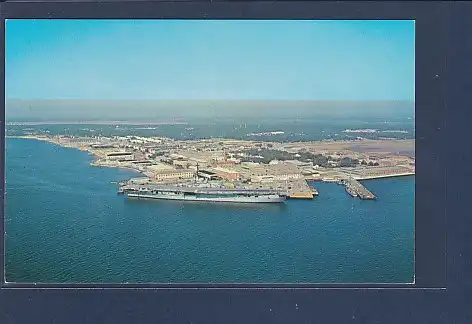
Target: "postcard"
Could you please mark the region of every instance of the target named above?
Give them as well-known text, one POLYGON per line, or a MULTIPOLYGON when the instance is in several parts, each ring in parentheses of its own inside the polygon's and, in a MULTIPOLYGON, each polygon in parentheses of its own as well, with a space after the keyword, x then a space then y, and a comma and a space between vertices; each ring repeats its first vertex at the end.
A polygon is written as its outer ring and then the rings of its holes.
POLYGON ((6 23, 6 128, 5 279, 7 283, 117 284, 128 283, 205 284, 271 284, 414 283, 415 277, 415 43, 415 23, 408 20, 59 20, 9 19, 6 23))

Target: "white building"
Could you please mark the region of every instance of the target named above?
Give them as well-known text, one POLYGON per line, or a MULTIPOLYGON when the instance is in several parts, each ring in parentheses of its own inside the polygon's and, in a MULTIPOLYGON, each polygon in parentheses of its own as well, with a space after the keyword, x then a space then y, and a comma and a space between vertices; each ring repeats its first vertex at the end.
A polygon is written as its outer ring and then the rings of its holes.
POLYGON ((303 179, 303 175, 300 173, 294 174, 296 173, 292 174, 286 173, 288 174, 275 174, 257 175, 251 176, 251 182, 266 182, 281 181, 285 181, 299 179, 303 179))
POLYGON ((167 180, 171 179, 175 180, 182 179, 190 179, 194 177, 195 177, 195 171, 191 170, 163 170, 153 174, 154 179, 159 180, 167 180))
POLYGON ((106 160, 117 161, 130 161, 134 160, 134 154, 127 152, 117 152, 113 153, 109 153, 106 158, 108 159, 106 160))

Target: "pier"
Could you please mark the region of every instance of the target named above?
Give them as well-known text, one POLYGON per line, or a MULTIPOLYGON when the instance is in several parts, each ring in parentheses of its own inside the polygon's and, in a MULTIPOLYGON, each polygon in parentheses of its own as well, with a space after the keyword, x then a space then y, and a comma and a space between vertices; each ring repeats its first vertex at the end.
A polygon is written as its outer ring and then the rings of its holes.
POLYGON ((346 188, 346 192, 353 197, 358 197, 363 200, 375 200, 376 198, 377 197, 366 188, 358 181, 353 178, 347 178, 340 181, 341 184, 345 185, 346 188))
POLYGON ((288 184, 287 192, 287 196, 291 198, 292 199, 313 199, 315 195, 316 196, 318 195, 318 191, 313 187, 310 187, 306 181, 307 180, 301 179, 300 180, 292 181, 288 184))
POLYGON ((398 177, 415 175, 415 171, 413 167, 409 166, 396 166, 394 167, 383 167, 363 168, 359 168, 351 170, 345 170, 346 175, 353 178, 357 180, 361 180, 376 179, 398 177))
POLYGON ((398 173, 384 174, 377 175, 379 174, 373 175, 361 175, 356 177, 357 180, 370 180, 375 179, 392 178, 399 177, 410 176, 415 175, 415 172, 406 172, 402 173, 398 173))

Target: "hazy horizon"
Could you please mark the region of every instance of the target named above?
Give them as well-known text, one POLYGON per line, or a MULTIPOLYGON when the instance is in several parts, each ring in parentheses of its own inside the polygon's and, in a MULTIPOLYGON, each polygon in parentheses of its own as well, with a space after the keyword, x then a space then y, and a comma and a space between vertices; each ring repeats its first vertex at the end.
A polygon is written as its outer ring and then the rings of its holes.
POLYGON ((406 101, 356 101, 294 100, 105 100, 66 99, 48 100, 31 100, 9 99, 6 103, 6 122, 65 121, 145 121, 154 122, 175 120, 188 121, 195 119, 265 119, 344 118, 368 118, 381 119, 414 117, 414 102, 406 101))
POLYGON ((413 20, 361 20, 357 21, 343 20, 70 20, 14 20, 6 21, 5 75, 6 73, 6 121, 122 120, 145 121, 213 119, 217 120, 242 119, 250 120, 273 119, 346 118, 372 119, 414 117, 415 25, 413 20))

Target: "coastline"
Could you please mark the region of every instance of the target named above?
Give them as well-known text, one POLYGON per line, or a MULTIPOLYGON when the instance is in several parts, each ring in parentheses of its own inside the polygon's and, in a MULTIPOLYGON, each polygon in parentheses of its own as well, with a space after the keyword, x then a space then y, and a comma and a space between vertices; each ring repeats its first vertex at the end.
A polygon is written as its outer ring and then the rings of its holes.
POLYGON ((93 161, 90 162, 89 165, 95 167, 99 167, 116 168, 131 171, 137 172, 144 177, 149 178, 143 171, 131 167, 118 165, 100 163, 100 156, 98 155, 92 150, 85 147, 78 146, 64 145, 58 141, 53 140, 52 138, 38 136, 28 135, 23 136, 7 136, 4 138, 21 139, 36 140, 50 143, 56 145, 60 147, 74 149, 84 152, 86 152, 93 157, 93 161))
MULTIPOLYGON (((392 138, 370 139, 366 138, 358 139, 332 139, 310 140, 300 140, 287 142, 267 141, 258 140, 242 139, 219 137, 213 138, 205 138, 189 140, 181 140, 184 141, 196 141, 194 140, 202 141, 229 141, 244 142, 253 143, 257 142, 272 143, 282 144, 288 148, 302 144, 309 145, 315 145, 332 144, 341 145, 364 144, 389 143, 389 144, 396 143, 406 143, 410 142, 415 143, 417 139, 400 139, 392 138)), ((6 135, 5 138, 11 138, 34 139, 52 142, 51 138, 45 136, 31 135, 6 135)))
MULTIPOLYGON (((93 161, 89 162, 91 166, 98 167, 116 168, 136 172, 143 178, 148 180, 152 179, 152 174, 141 169, 136 165, 129 163, 125 164, 121 162, 107 160, 106 152, 101 152, 91 147, 89 141, 87 144, 78 142, 72 142, 66 136, 65 140, 58 136, 42 135, 23 135, 19 136, 6 136, 6 138, 31 139, 47 142, 66 148, 71 148, 86 152, 93 157, 93 161)), ((310 149, 319 150, 317 149, 327 150, 340 149, 356 151, 351 144, 358 143, 357 147, 364 146, 368 146, 373 143, 385 143, 387 148, 392 143, 404 142, 412 140, 365 140, 348 141, 344 140, 338 142, 329 140, 313 141, 304 144, 309 144, 310 149), (335 145, 329 148, 323 145, 329 142, 335 145)), ((371 175, 363 175, 354 176, 355 179, 362 180, 371 180, 383 178, 397 177, 415 175, 414 171, 404 171, 401 173, 386 173, 371 175)), ((300 148, 300 143, 294 142, 284 145, 283 149, 289 151, 300 148)), ((328 173, 336 172, 342 174, 342 170, 329 170, 328 173)), ((309 179, 305 178, 305 180, 323 180, 323 178, 309 179)), ((254 141, 241 140, 244 142, 254 143, 254 141)), ((219 139, 222 140, 234 141, 234 139, 219 139)))

